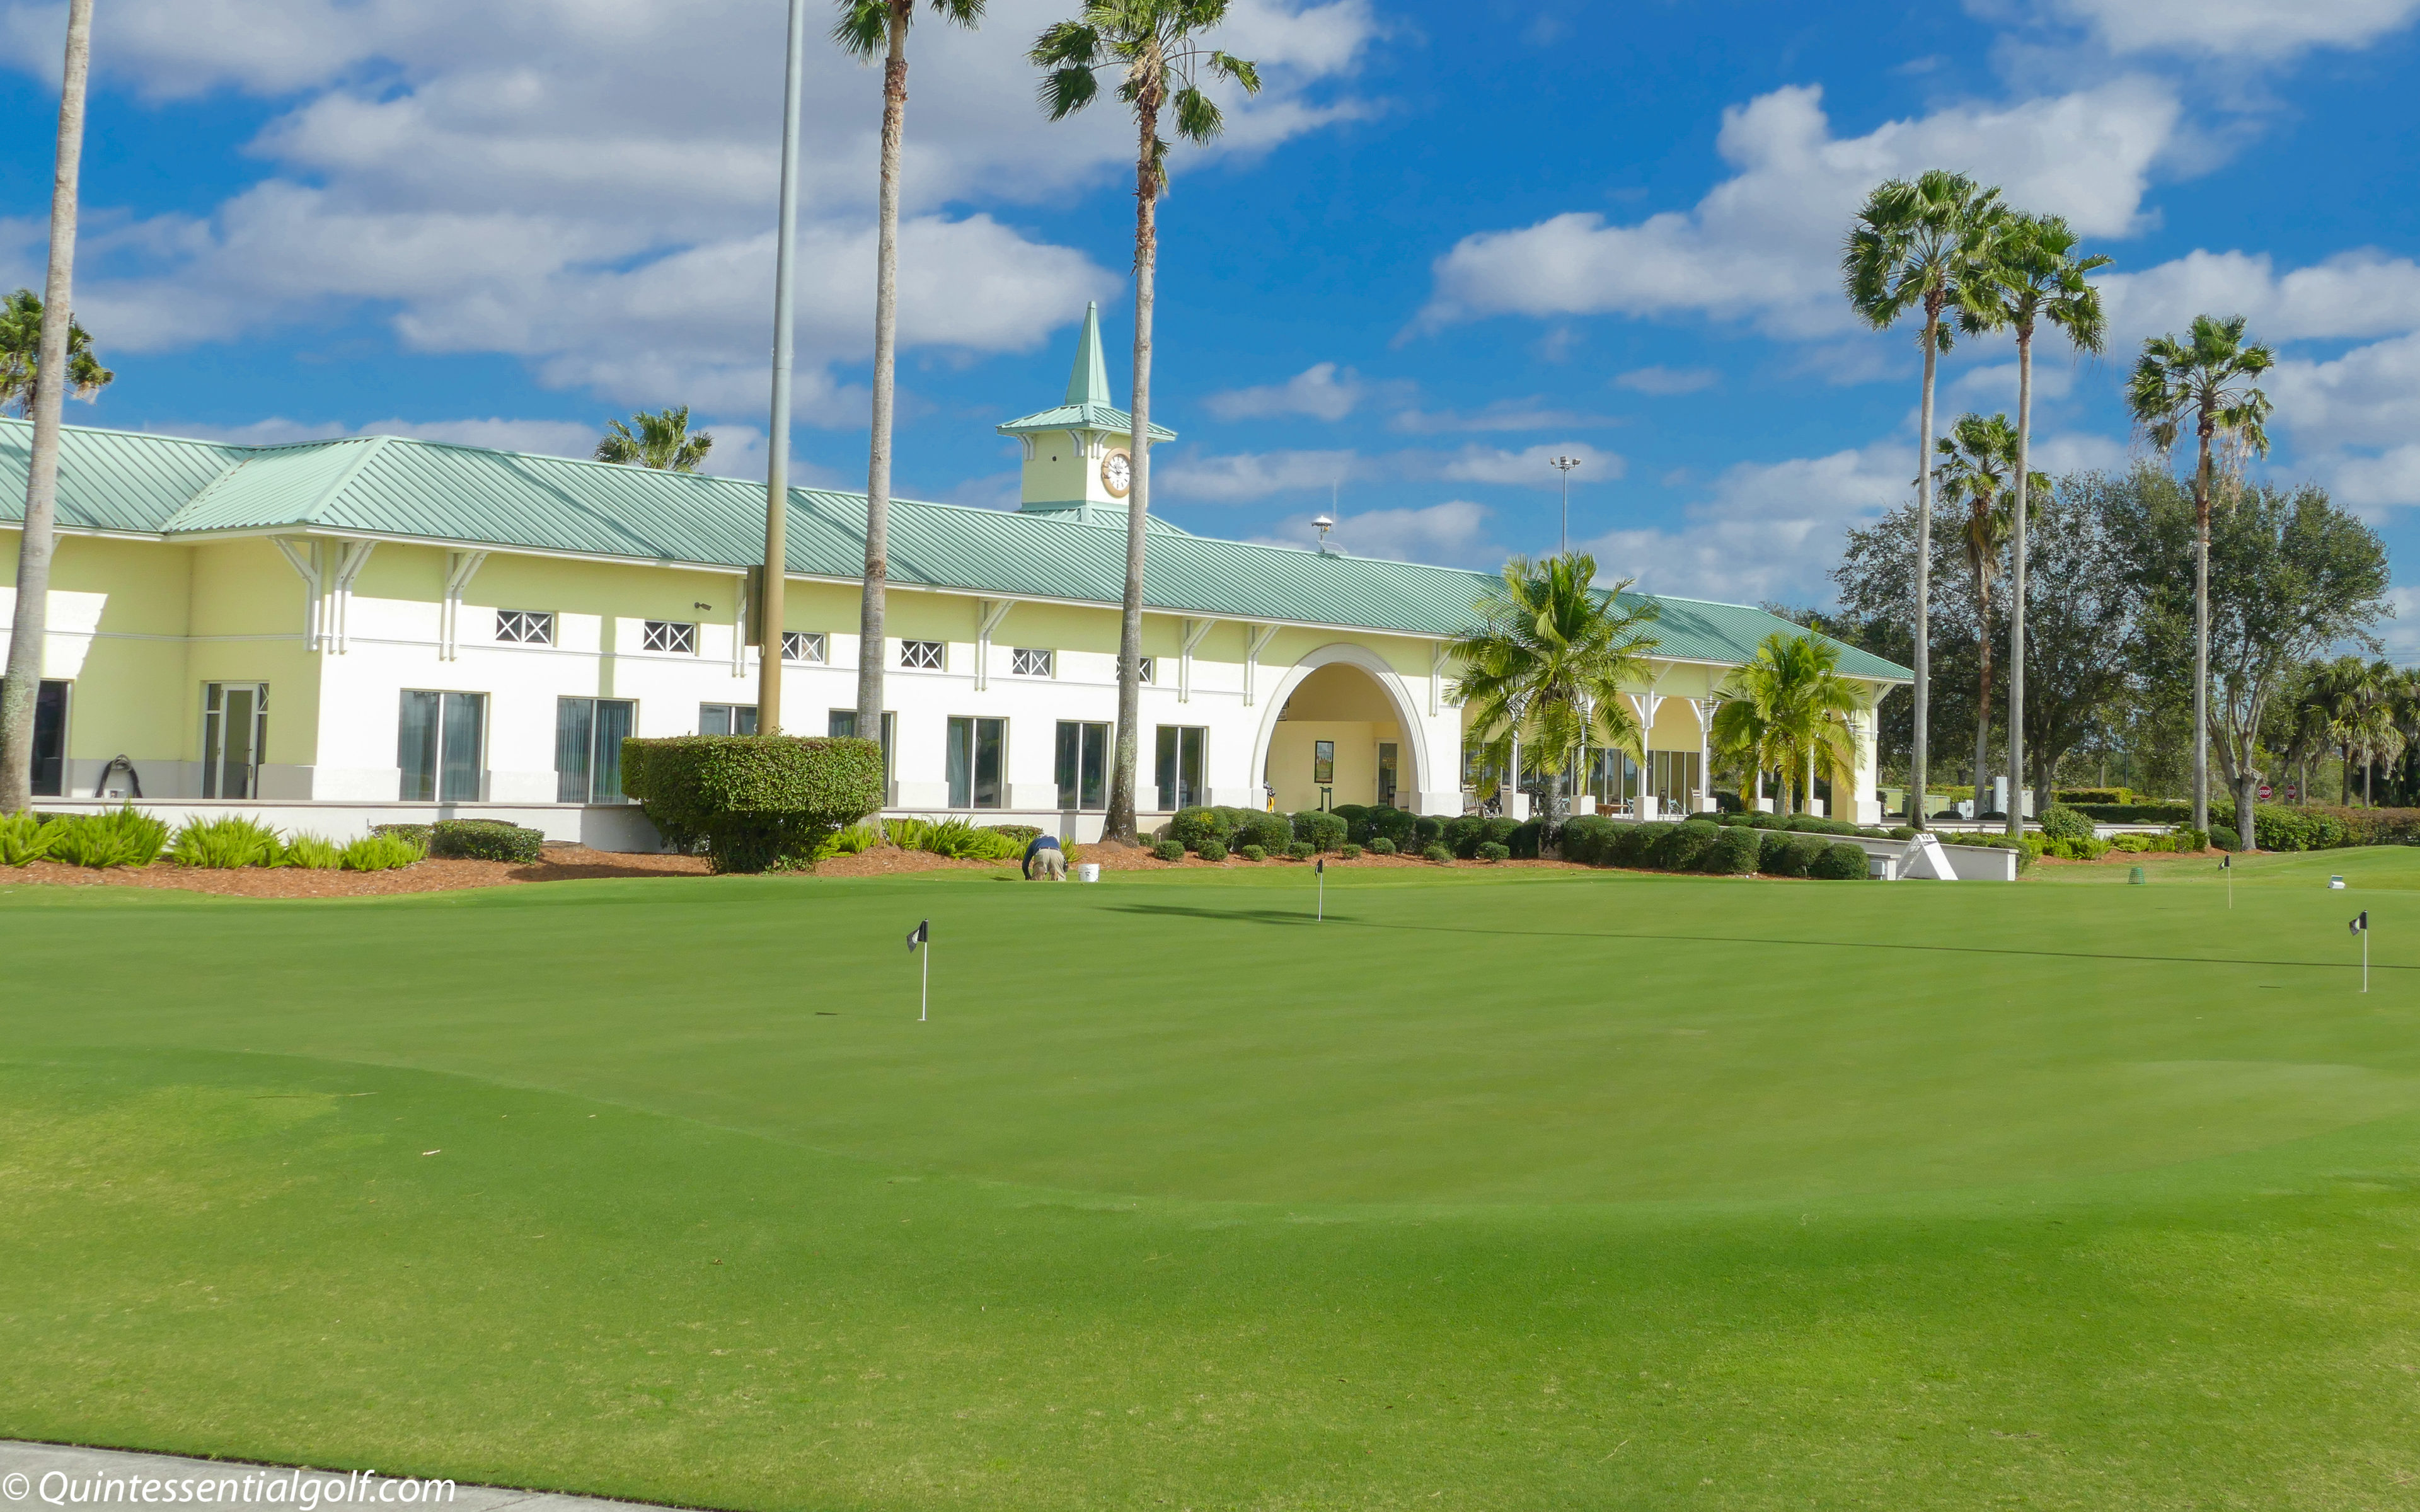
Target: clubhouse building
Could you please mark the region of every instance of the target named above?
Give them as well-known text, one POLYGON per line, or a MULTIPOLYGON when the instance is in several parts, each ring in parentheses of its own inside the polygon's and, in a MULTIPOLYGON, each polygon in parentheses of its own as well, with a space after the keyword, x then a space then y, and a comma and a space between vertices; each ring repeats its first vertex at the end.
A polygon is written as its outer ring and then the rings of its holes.
MULTIPOLYGON (((762 553, 764 488, 741 481, 380 436, 260 447, 71 426, 65 432, 45 671, 38 709, 36 790, 45 810, 135 800, 164 814, 232 810, 343 839, 377 823, 490 815, 610 849, 655 849, 654 832, 618 793, 621 737, 753 731, 758 668, 749 588, 762 553)), ((1112 407, 1096 319, 1087 316, 1064 403, 997 427, 1024 446, 1021 508, 1009 511, 894 501, 887 640, 859 643, 863 496, 794 488, 789 504, 783 699, 794 733, 852 733, 860 656, 885 658, 890 811, 1023 821, 1093 839, 1106 803, 1124 577, 1128 414, 1112 407)), ((1485 573, 1201 537, 1155 517, 1148 541, 1140 756, 1141 801, 1156 815, 1197 802, 1294 810, 1357 802, 1456 815, 1473 802, 1449 645, 1495 579, 1485 573)), ((1724 679, 1770 632, 1798 628, 1753 608, 1663 597, 1650 677, 1630 692, 1649 737, 1646 765, 1600 753, 1587 789, 1604 811, 1665 814, 1708 808, 1706 733, 1724 679)), ((0 419, 0 606, 10 598, 31 426, 0 419)), ((1839 817, 1878 818, 1870 738, 1857 769, 1828 774, 1839 817)), ((1843 647, 1840 669, 1879 699, 1910 675, 1898 665, 1843 647)))

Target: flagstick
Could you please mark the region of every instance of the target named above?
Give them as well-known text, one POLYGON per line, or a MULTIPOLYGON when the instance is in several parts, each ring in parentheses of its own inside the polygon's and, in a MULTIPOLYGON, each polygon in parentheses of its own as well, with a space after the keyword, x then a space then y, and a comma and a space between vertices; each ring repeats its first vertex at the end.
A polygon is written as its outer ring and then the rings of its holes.
POLYGON ((930 945, 927 939, 920 952, 922 959, 922 987, 920 996, 920 1023, 928 1021, 929 996, 929 977, 930 945))
POLYGON ((1318 891, 1315 922, 1324 921, 1324 857, 1317 865, 1318 891))
POLYGON ((2368 933, 2366 928, 2362 933, 2363 948, 2363 965, 2364 971, 2362 991, 2366 995, 2369 990, 2369 964, 2368 933))

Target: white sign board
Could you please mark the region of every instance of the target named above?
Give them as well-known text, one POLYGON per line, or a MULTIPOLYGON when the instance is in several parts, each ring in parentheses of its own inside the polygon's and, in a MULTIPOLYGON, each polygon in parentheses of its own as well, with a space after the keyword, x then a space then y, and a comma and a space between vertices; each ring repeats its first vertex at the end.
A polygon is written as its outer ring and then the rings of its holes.
POLYGON ((1928 831, 1910 839, 1901 858, 1900 875, 1903 878, 1957 881, 1956 872, 1935 836, 1928 831))

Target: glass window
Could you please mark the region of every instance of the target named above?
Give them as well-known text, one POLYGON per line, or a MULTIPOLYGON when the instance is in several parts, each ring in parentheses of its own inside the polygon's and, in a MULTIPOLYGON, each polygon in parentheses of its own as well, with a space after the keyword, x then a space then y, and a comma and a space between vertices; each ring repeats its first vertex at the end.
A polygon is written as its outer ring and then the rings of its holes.
POLYGON ((503 643, 551 646, 555 641, 555 614, 551 611, 537 611, 499 609, 497 615, 496 640, 503 643))
POLYGON ((649 620, 643 622, 643 648, 647 651, 694 655, 696 649, 697 626, 692 623, 666 622, 649 620))
POLYGON ((622 742, 635 731, 635 704, 634 701, 579 698, 559 698, 556 764, 558 778, 558 803, 622 803, 620 769, 622 742))
POLYGON ((942 642, 930 640, 902 640, 901 645, 901 667, 909 669, 940 671, 944 666, 944 646, 942 642))
POLYGON ((822 664, 828 662, 828 634, 823 632, 785 631, 783 637, 783 656, 785 661, 814 664, 822 664))
POLYGON ((1059 721, 1057 726, 1056 761, 1059 808, 1063 810, 1105 810, 1110 725, 1105 722, 1059 721))
POLYGON ((484 791, 484 694, 410 690, 401 693, 397 761, 401 771, 399 796, 403 801, 478 802, 484 791))
POLYGON ((1156 658, 1142 656, 1140 659, 1139 673, 1139 683, 1145 685, 1153 684, 1155 680, 1156 658))
POLYGON ((257 770, 265 742, 267 687, 261 683, 213 683, 206 685, 203 741, 203 797, 249 799, 256 796, 257 770))
POLYGON ((65 796, 65 753, 70 684, 63 680, 44 680, 39 684, 35 705, 32 744, 32 795, 38 796, 65 796))
POLYGON ((1161 726, 1157 727, 1156 761, 1158 811, 1172 811, 1177 809, 1197 806, 1205 802, 1203 778, 1206 763, 1206 727, 1161 726))
POLYGON ((1335 743, 1331 740, 1314 740, 1312 782, 1316 785, 1328 785, 1334 782, 1334 762, 1335 743))
POLYGON ((1379 742, 1377 748, 1377 801, 1380 806, 1398 807, 1399 776, 1399 744, 1394 742, 1379 742))
POLYGON ((950 806, 954 809, 997 809, 1002 807, 1005 718, 953 717, 948 720, 947 770, 950 806))
POLYGON ((1631 795, 1637 790, 1638 766, 1627 753, 1603 748, 1591 748, 1587 790, 1607 810, 1626 809, 1631 795))
POLYGON ((700 735, 752 735, 757 733, 757 708, 752 705, 701 703, 698 729, 700 735))
POLYGON ((1043 677, 1050 677, 1053 673, 1053 654, 1050 650, 1019 648, 1012 652, 1012 671, 1014 675, 1043 677))

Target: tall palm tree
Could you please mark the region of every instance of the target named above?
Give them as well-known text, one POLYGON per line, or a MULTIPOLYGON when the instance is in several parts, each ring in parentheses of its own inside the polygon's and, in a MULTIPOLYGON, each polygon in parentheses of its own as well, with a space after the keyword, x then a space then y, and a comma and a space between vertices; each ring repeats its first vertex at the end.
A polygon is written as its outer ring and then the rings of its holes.
POLYGON ((649 469, 694 473, 709 453, 714 440, 710 431, 689 432, 690 406, 682 406, 655 412, 638 411, 627 422, 611 418, 594 454, 596 460, 649 469))
MULTIPOLYGON (((2017 485, 2018 434, 2004 413, 1987 417, 1971 412, 1961 416, 1936 445, 1942 461, 1935 472, 1946 502, 1954 505, 1962 499, 1968 510, 1961 535, 1974 587, 1978 616, 1979 680, 1974 769, 1978 819, 1984 811, 1994 673, 1992 637, 1993 580, 2016 530, 2022 490, 2017 485)), ((2021 790, 2011 782, 2011 808, 2021 815, 2023 804, 2014 798, 2021 790)), ((2049 480, 2038 475, 2034 483, 2045 488, 2049 480)))
MULTIPOLYGON (((1715 714, 1714 737, 1737 759, 1772 764, 1797 784, 1796 812, 1811 812, 1819 761, 1837 768, 1854 768, 1862 744, 1853 722, 1866 706, 1856 684, 1838 673, 1839 647, 1812 632, 1776 632, 1763 639, 1751 659, 1732 671, 1721 691, 1725 702, 1715 714)), ((1786 787, 1776 797, 1780 811, 1792 811, 1786 787)))
MULTIPOLYGON (((2342 730, 2359 704, 2368 671, 2357 656, 2343 656, 2329 661, 2309 666, 2297 691, 2291 714, 2292 749, 2300 759, 2299 799, 2306 806, 2309 798, 2308 757, 2319 751, 2344 752, 2342 730)), ((2349 791, 2340 784, 2340 797, 2349 796, 2349 791)))
MULTIPOLYGON (((1449 644, 1465 668, 1453 686, 1481 754, 1491 764, 1510 768, 1516 739, 1530 750, 1540 770, 1559 778, 1575 751, 1587 745, 1627 751, 1644 765, 1643 731, 1621 687, 1648 680, 1647 654, 1658 643, 1650 629, 1659 610, 1652 601, 1622 604, 1629 579, 1606 591, 1592 587, 1597 565, 1590 555, 1577 552, 1537 561, 1516 555, 1501 568, 1501 584, 1475 606, 1481 623, 1449 644)), ((1560 783, 1551 791, 1550 808, 1559 810, 1560 783)))
MULTIPOLYGON (((0 405, 17 404, 22 417, 31 419, 37 407, 44 305, 41 298, 29 289, 22 287, 0 302, 0 405)), ((68 336, 68 369, 70 396, 90 402, 116 377, 113 371, 103 366, 92 351, 89 333, 70 316, 68 336)))
POLYGON ((2401 756, 2406 743, 2401 722, 2402 705, 2409 685, 2402 672, 2382 658, 2358 668, 2358 677, 2349 707, 2336 722, 2336 734, 2345 751, 2348 769, 2356 759, 2363 769, 2362 804, 2374 807, 2376 766, 2381 762, 2391 764, 2401 756))
MULTIPOLYGON (((55 539, 54 520, 65 384, 37 382, 31 412, 33 426, 8 656, 0 682, 0 815, 24 811, 31 800, 35 711, 47 647, 47 601, 55 539)), ((92 0, 69 0, 47 266, 36 373, 71 373, 70 347, 72 269, 77 228, 79 173, 86 108, 92 0)))
POLYGON ((2006 212, 1996 188, 1982 187, 1965 176, 1933 169, 1913 181, 1892 179, 1872 190, 1846 240, 1841 267, 1849 299, 1858 315, 1876 330, 1886 329, 1913 310, 1922 312, 1918 341, 1923 357, 1918 465, 1918 513, 1913 733, 1910 759, 1911 823, 1922 829, 1929 733, 1929 584, 1934 393, 1938 356, 1953 343, 1948 314, 1978 305, 1986 295, 1989 236, 2006 212))
POLYGON ((2014 838, 2023 835, 2024 746, 2026 605, 2027 534, 2034 474, 2029 471, 2030 414, 2033 342, 2039 324, 2045 320, 2065 333, 2076 352, 2098 354, 2105 346, 2106 323, 2100 294, 2086 277, 2114 261, 2106 255, 2077 256, 2078 238, 2061 217, 2015 213, 2003 219, 1990 247, 1990 270, 1982 293, 1963 316, 1977 328, 2013 328, 2018 354, 2019 381, 2010 582, 2008 739, 2009 800, 2006 831, 2014 838))
MULTIPOLYGON (((2193 828, 2208 829, 2209 777, 2209 550, 2211 501, 2215 484, 2214 444, 2222 435, 2252 455, 2267 454, 2265 424, 2272 408, 2257 381, 2276 362, 2272 348, 2244 341, 2246 319, 2241 316, 2221 319, 2204 314, 2195 317, 2184 342, 2168 335, 2147 339, 2129 384, 2128 402, 2133 418, 2162 453, 2170 454, 2190 422, 2198 448, 2193 486, 2195 510, 2193 828)), ((2247 765, 2238 796, 2240 814, 2250 812, 2248 793, 2257 783, 2247 765)), ((2245 848, 2257 848, 2249 823, 2240 837, 2245 848)))
POLYGON ((1210 142, 1223 130, 1222 112, 1196 82, 1203 74, 1229 80, 1249 94, 1258 93, 1259 78, 1255 64, 1202 44, 1199 36, 1225 19, 1230 0, 1087 0, 1078 17, 1046 28, 1029 53, 1030 61, 1046 71, 1039 94, 1049 119, 1060 120, 1090 105, 1097 96, 1102 71, 1118 75, 1116 94, 1132 109, 1138 131, 1135 251, 1136 291, 1126 565, 1119 668, 1118 730, 1104 839, 1114 843, 1135 844, 1140 704, 1140 630, 1149 474, 1149 409, 1156 247, 1156 203, 1167 193, 1167 142, 1159 135, 1162 114, 1172 113, 1177 135, 1197 144, 1210 142))
MULTIPOLYGON (((897 245, 902 150, 908 67, 906 42, 915 14, 915 0, 838 0, 840 18, 833 29, 834 40, 861 61, 871 61, 879 48, 885 58, 877 217, 877 255, 870 440, 856 728, 875 739, 882 728, 886 648, 888 512, 890 507, 895 363, 897 245)), ((971 30, 982 19, 985 0, 928 0, 935 14, 971 30)))

